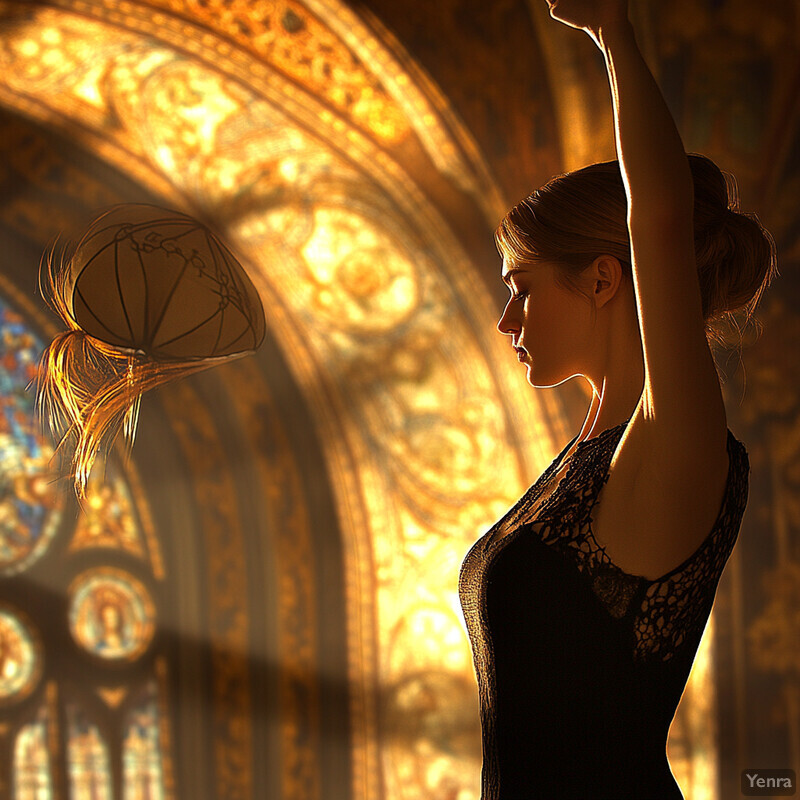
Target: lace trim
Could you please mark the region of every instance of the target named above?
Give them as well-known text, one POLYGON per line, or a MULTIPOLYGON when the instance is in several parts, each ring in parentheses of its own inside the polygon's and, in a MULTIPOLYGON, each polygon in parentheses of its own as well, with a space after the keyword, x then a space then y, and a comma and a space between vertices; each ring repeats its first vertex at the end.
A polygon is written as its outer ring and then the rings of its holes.
POLYGON ((730 462, 722 504, 712 531, 695 552, 680 565, 655 581, 649 582, 635 620, 636 654, 640 658, 646 656, 669 660, 677 649, 687 641, 698 644, 711 610, 719 579, 736 541, 747 502, 749 489, 749 458, 745 447, 728 431, 728 451, 730 462))
POLYGON ((561 456, 557 457, 539 479, 485 537, 485 556, 493 557, 506 539, 514 538, 525 529, 533 529, 545 544, 558 550, 589 578, 592 589, 612 617, 620 619, 633 611, 631 605, 638 592, 645 589, 633 621, 634 655, 638 660, 653 658, 669 661, 686 641, 698 642, 708 617, 721 573, 735 543, 748 495, 749 459, 745 448, 728 429, 729 470, 720 511, 710 533, 696 551, 679 566, 654 581, 628 573, 615 565, 595 538, 591 526, 591 514, 601 490, 608 479, 611 460, 628 420, 578 444, 565 474, 552 494, 537 509, 538 501, 560 466, 561 456))

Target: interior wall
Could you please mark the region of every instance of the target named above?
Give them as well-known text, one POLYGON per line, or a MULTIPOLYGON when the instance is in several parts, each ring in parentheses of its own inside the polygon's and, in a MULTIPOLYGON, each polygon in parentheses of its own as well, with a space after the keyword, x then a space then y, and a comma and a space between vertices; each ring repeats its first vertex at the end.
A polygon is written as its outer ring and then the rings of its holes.
MULTIPOLYGON (((477 765, 476 730, 461 716, 429 702, 433 693, 466 710, 472 685, 446 670, 416 684, 399 670, 382 689, 380 628, 370 576, 354 577, 347 527, 369 530, 368 517, 344 517, 335 499, 357 486, 357 466, 366 465, 382 480, 407 479, 408 467, 459 457, 458 436, 478 430, 421 407, 397 425, 411 443, 405 467, 394 465, 380 437, 369 431, 358 446, 350 428, 323 419, 348 381, 358 397, 385 398, 364 375, 379 375, 392 354, 406 347, 420 359, 398 365, 390 380, 426 382, 437 363, 422 355, 455 330, 490 367, 448 378, 455 397, 466 386, 481 387, 468 413, 488 403, 493 437, 509 443, 507 498, 486 495, 455 532, 446 528, 447 503, 437 506, 435 531, 472 539, 581 423, 587 394, 576 381, 552 397, 521 401, 525 387, 501 365, 509 350, 491 344, 504 295, 490 230, 502 208, 561 170, 613 154, 606 89, 599 56, 577 32, 553 28, 542 4, 455 2, 429 4, 370 2, 338 7, 318 2, 292 12, 347 28, 350 12, 396 61, 374 61, 375 86, 361 76, 360 90, 380 88, 380 111, 395 122, 390 130, 319 86, 318 112, 349 126, 335 145, 354 172, 369 151, 373 180, 403 187, 382 207, 357 180, 355 199, 377 219, 392 215, 404 221, 397 236, 420 240, 427 259, 437 232, 447 231, 430 268, 458 289, 441 304, 450 310, 413 342, 367 332, 380 347, 362 353, 328 381, 314 371, 333 363, 334 351, 305 355, 294 345, 272 343, 257 359, 257 369, 233 366, 168 392, 144 414, 138 454, 158 485, 151 487, 167 528, 176 516, 153 454, 184 415, 185 430, 172 432, 176 463, 187 469, 184 504, 207 516, 197 529, 213 532, 214 510, 202 487, 216 486, 241 534, 240 548, 228 571, 246 563, 247 580, 235 595, 248 616, 245 634, 219 617, 218 643, 226 644, 249 689, 235 701, 252 710, 250 733, 229 734, 218 717, 219 750, 199 736, 192 745, 195 757, 223 763, 246 741, 253 770, 202 780, 185 765, 178 784, 226 797, 281 790, 286 797, 415 797, 384 777, 395 762, 414 772, 413 792, 449 791, 462 800, 474 792, 474 781, 451 779, 455 764, 477 765), (294 505, 274 516, 279 497, 252 497, 277 481, 276 471, 298 476, 288 485, 307 514, 281 543, 280 532, 294 505), (388 91, 400 65, 438 120, 429 130, 412 101, 388 91), (458 749, 437 789, 424 746, 437 739, 458 749), (262 714, 281 705, 312 726, 280 732, 262 714), (281 648, 302 651, 294 681, 273 663, 281 648), (281 590, 280 558, 304 567, 302 582, 281 590), (355 641, 375 660, 352 690, 355 641), (226 463, 203 465, 195 444, 205 434, 226 463), (292 602, 304 609, 305 643, 291 640, 292 602), (261 655, 248 666, 236 649, 248 636, 261 655), (348 150, 346 138, 369 140, 374 149, 348 150), (362 629, 347 622, 357 594, 362 629), (439 216, 431 228, 415 221, 430 208, 439 216), (263 403, 241 401, 255 386, 264 390, 263 403), (445 443, 435 452, 416 449, 431 439, 445 443), (479 286, 480 308, 462 299, 479 286), (275 430, 263 426, 266 417, 284 420, 275 430), (448 273, 444 253, 459 254, 448 273), (295 759, 281 759, 294 740, 295 759)), ((741 0, 637 4, 636 20, 641 42, 684 134, 687 149, 707 153, 739 178, 743 208, 757 211, 777 240, 781 277, 763 301, 763 336, 748 341, 740 363, 723 352, 729 425, 748 448, 752 464, 750 500, 737 549, 721 583, 715 610, 716 731, 719 798, 738 793, 739 771, 749 766, 798 767, 800 706, 793 616, 798 594, 800 379, 796 368, 800 214, 796 201, 800 177, 798 11, 790 4, 755 11, 741 0)), ((57 232, 75 227, 82 215, 119 200, 155 199, 209 213, 200 202, 203 173, 159 171, 134 147, 121 156, 122 139, 100 137, 90 113, 79 126, 46 116, 34 100, 47 78, 33 75, 29 82, 5 83, 2 146, 2 223, 42 249, 57 232), (128 175, 107 165, 127 163, 128 175)), ((251 26, 238 41, 230 28, 221 38, 240 60, 265 64, 292 87, 309 77, 266 51, 253 55, 251 6, 239 4, 227 23, 251 26)), ((287 183, 277 179, 264 194, 226 197, 220 219, 232 223, 285 198, 287 183)), ((35 18, 35 8, 70 8, 65 3, 9 4, 13 25, 4 27, 3 65, 13 64, 12 33, 35 18)), ((147 14, 165 13, 180 50, 180 24, 214 26, 181 4, 153 3, 147 14)), ((4 270, 22 292, 33 292, 34 263, 10 257, 4 270)), ((194 592, 213 579, 214 557, 201 557, 194 592)), ((401 405, 366 405, 385 429, 401 405)), ((97 15, 127 29, 108 4, 96 3, 97 15)), ((369 569, 375 537, 356 540, 369 569)), ((214 693, 186 679, 175 691, 214 693)), ((217 167, 211 157, 191 162, 205 170, 217 167)), ((443 297, 441 284, 427 283, 429 296, 443 297)), ((246 69, 233 82, 249 87, 246 69)), ((427 608, 419 619, 440 619, 427 608)), ((191 715, 178 725, 193 731, 191 715)), ((227 708, 223 686, 217 708, 227 708)), ((424 487, 439 498, 443 487, 424 487)), ((253 70, 252 87, 264 77, 253 70)))

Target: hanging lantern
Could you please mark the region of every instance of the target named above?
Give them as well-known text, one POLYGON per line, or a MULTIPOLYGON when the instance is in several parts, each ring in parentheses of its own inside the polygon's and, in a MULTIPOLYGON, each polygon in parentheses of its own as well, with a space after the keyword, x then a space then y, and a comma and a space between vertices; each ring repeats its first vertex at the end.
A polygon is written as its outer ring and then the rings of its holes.
POLYGON ((91 467, 99 450, 108 451, 121 429, 129 451, 134 439, 142 392, 224 361, 253 352, 262 343, 265 332, 264 311, 256 289, 235 257, 210 230, 189 216, 150 205, 128 204, 118 206, 95 220, 68 257, 44 259, 40 285, 42 293, 69 329, 56 337, 43 354, 39 367, 37 408, 59 438, 59 450, 74 439, 73 475, 78 496, 83 499, 91 467))

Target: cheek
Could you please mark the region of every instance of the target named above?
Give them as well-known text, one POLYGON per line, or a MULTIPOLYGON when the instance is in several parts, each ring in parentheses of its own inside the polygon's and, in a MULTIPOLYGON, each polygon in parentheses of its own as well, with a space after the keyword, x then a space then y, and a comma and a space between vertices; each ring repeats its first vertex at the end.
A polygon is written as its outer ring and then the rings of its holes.
POLYGON ((548 300, 528 304, 525 317, 525 340, 530 348, 538 350, 542 354, 555 351, 560 353, 569 352, 585 347, 587 337, 591 335, 591 324, 590 311, 586 303, 580 304, 580 298, 566 298, 562 295, 556 295, 548 300))

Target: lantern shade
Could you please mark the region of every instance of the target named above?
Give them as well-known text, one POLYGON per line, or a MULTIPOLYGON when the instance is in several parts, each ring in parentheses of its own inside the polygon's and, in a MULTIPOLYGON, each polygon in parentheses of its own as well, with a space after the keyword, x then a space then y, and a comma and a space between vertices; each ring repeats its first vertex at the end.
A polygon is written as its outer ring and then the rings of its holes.
POLYGON ((129 454, 135 435, 142 393, 257 349, 265 335, 265 315, 258 293, 238 261, 208 228, 182 213, 142 204, 119 205, 94 221, 69 257, 56 256, 55 249, 43 259, 40 270, 41 293, 68 328, 56 336, 42 354, 37 375, 37 411, 59 440, 57 451, 63 454, 74 443, 70 464, 78 499, 84 500, 90 472, 98 452, 108 452, 121 431, 129 454))
POLYGON ((264 312, 258 293, 238 261, 211 231, 191 217, 151 205, 129 204, 112 209, 92 224, 69 261, 73 317, 82 330, 94 338, 126 350, 139 351, 158 361, 181 361, 229 356, 255 350, 263 340, 265 332, 264 312))

